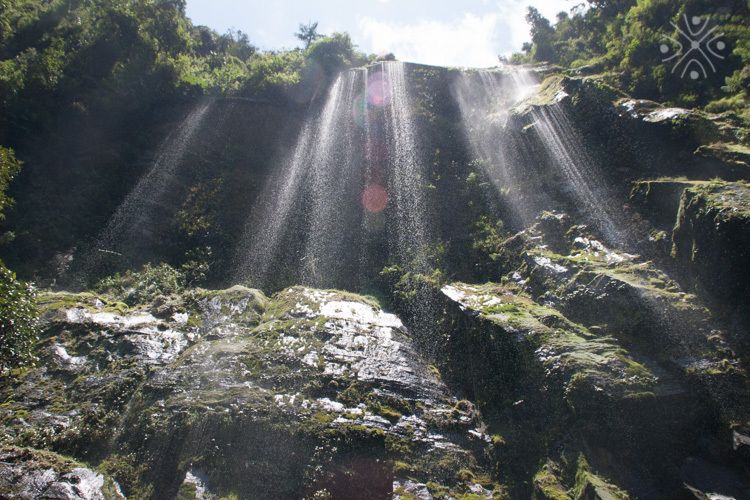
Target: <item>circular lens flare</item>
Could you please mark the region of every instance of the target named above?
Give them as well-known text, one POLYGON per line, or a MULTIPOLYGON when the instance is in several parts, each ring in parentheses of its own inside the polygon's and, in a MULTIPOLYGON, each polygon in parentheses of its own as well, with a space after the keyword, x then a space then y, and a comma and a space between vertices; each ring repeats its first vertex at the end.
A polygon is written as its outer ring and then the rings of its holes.
POLYGON ((377 72, 368 77, 367 90, 367 101, 369 105, 377 107, 383 106, 388 102, 390 97, 387 84, 385 86, 382 72, 377 72))
POLYGON ((373 213, 380 213, 386 208, 388 201, 388 195, 384 187, 374 183, 366 188, 362 195, 362 204, 367 211, 373 213))

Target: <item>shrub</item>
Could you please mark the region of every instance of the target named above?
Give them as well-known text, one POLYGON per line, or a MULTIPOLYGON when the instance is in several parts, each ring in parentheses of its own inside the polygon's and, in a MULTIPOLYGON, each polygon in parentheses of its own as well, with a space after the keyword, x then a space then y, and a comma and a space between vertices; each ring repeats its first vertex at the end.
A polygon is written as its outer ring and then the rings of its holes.
POLYGON ((35 291, 32 285, 16 280, 15 274, 0 263, 0 373, 32 363, 34 359, 34 346, 37 338, 38 314, 35 302, 35 291))
POLYGON ((95 291, 115 297, 131 306, 150 302, 159 296, 176 294, 185 289, 185 277, 182 272, 165 263, 156 265, 146 264, 141 271, 127 271, 123 274, 118 274, 105 278, 95 285, 95 291))

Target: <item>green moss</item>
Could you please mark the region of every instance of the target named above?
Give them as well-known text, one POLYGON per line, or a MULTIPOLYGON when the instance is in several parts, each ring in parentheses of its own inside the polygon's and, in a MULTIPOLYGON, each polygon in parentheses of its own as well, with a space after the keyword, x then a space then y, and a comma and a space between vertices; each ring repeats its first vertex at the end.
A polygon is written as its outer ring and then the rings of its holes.
POLYGON ((545 465, 542 469, 535 474, 533 481, 536 495, 534 496, 539 500, 571 500, 571 497, 560 481, 558 477, 554 474, 549 465, 545 465))
POLYGON ((506 444, 506 440, 502 435, 498 434, 493 434, 491 437, 491 441, 493 445, 494 446, 498 447, 507 445, 506 444))
POLYGON ((128 314, 129 308, 125 303, 109 299, 103 296, 88 292, 77 293, 63 292, 43 291, 38 293, 36 301, 39 307, 41 312, 55 311, 76 308, 82 308, 91 313, 102 312, 108 312, 120 315, 128 314), (100 307, 96 306, 98 300, 100 307))
POLYGON ((313 419, 318 423, 323 424, 328 424, 334 421, 336 417, 332 414, 323 412, 318 412, 313 415, 313 419))
POLYGON ((476 477, 473 471, 465 468, 460 468, 456 473, 456 479, 463 482, 476 482, 476 477))
POLYGON ((192 483, 187 483, 183 482, 180 486, 177 493, 176 500, 196 500, 197 490, 196 485, 192 483))
POLYGON ((576 500, 584 498, 605 498, 613 500, 626 500, 630 498, 628 494, 595 474, 591 470, 586 458, 581 454, 578 459, 577 464, 576 482, 574 490, 574 497, 576 500))
POLYGON ((120 455, 116 454, 108 457, 96 468, 101 473, 111 476, 121 487, 125 495, 130 498, 149 498, 153 493, 151 486, 144 486, 141 482, 141 478, 144 471, 143 464, 138 465, 138 459, 133 455, 120 455))
POLYGON ((483 313, 488 315, 499 314, 509 314, 516 313, 520 312, 519 308, 513 304, 496 304, 484 308, 483 313))

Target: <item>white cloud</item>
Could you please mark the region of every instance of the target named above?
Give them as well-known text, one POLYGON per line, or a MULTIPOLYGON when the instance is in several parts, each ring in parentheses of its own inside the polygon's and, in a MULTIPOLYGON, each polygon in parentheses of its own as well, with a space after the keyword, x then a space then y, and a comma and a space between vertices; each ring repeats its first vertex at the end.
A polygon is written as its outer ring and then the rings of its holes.
POLYGON ((438 65, 480 67, 494 66, 498 63, 497 54, 507 55, 520 50, 523 43, 530 40, 529 30, 525 17, 528 5, 533 5, 546 17, 554 22, 556 14, 571 7, 571 3, 565 0, 503 0, 496 2, 496 10, 480 16, 467 12, 455 21, 420 20, 412 23, 385 22, 368 17, 359 18, 359 27, 364 41, 363 46, 375 53, 393 52, 400 60, 438 65))
POLYGON ((401 24, 382 22, 369 17, 361 18, 359 23, 361 32, 371 50, 376 53, 393 52, 400 60, 439 65, 464 66, 491 66, 497 64, 497 51, 495 47, 497 34, 498 14, 493 14, 480 17, 466 13, 458 21, 446 22, 422 20, 412 24, 401 24))

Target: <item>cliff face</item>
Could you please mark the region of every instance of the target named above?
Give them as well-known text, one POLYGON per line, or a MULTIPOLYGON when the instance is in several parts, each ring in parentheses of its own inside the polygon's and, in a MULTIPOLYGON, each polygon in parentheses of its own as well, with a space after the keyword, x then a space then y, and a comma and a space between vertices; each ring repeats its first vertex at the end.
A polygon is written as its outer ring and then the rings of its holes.
MULTIPOLYGON (((304 130, 299 107, 249 113, 269 103, 213 103, 210 134, 190 146, 188 174, 174 176, 170 197, 154 212, 145 238, 132 238, 122 255, 136 260, 169 259, 202 244, 217 248, 209 282, 233 287, 215 291, 188 285, 161 290, 158 282, 110 293, 41 292, 43 319, 38 365, 0 381, 0 495, 75 498, 215 498, 234 495, 241 498, 666 498, 749 497, 750 382, 748 378, 750 179, 748 132, 736 118, 629 98, 595 77, 578 78, 558 74, 554 68, 531 68, 536 84, 525 85, 514 71, 484 74, 406 64, 420 172, 414 193, 423 194, 432 240, 408 259, 395 260, 393 203, 410 204, 390 198, 383 213, 363 213, 361 193, 348 193, 337 207, 362 223, 345 229, 353 247, 342 253, 340 269, 360 266, 360 276, 344 276, 333 284, 349 292, 308 287, 298 237, 311 222, 316 190, 302 190, 277 249, 265 292, 231 283, 231 262, 242 231, 261 231, 246 223, 247 211, 270 184, 283 195, 285 184, 268 181, 287 163, 294 136, 304 130), (178 238, 167 230, 181 221, 189 230, 178 238), (217 141, 223 131, 232 131, 227 142, 217 141), (352 293, 367 289, 379 298, 352 293)), ((355 107, 332 140, 394 143, 390 111, 382 108, 363 118, 355 107)), ((367 182, 381 182, 392 196, 393 181, 375 167, 401 160, 375 148, 362 153, 367 182)), ((319 166, 343 161, 337 153, 308 161, 319 166)), ((315 101, 311 113, 323 113, 326 103, 315 101)), ((127 267, 121 260, 102 267, 127 267)))

